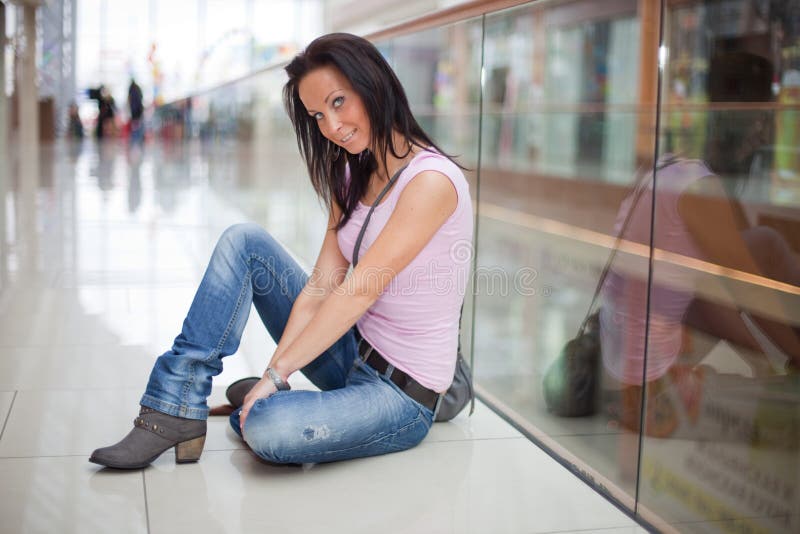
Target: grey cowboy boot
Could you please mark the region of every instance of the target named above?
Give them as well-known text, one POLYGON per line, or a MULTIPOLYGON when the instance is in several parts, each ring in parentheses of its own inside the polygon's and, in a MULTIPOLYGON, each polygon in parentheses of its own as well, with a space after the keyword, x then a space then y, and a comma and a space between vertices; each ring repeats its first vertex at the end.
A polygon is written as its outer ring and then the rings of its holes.
POLYGON ((197 462, 203 450, 206 432, 206 421, 182 418, 169 415, 142 406, 139 416, 134 421, 134 427, 126 437, 117 444, 95 450, 89 459, 90 462, 117 469, 133 469, 144 468, 169 448, 175 447, 176 463, 197 462))

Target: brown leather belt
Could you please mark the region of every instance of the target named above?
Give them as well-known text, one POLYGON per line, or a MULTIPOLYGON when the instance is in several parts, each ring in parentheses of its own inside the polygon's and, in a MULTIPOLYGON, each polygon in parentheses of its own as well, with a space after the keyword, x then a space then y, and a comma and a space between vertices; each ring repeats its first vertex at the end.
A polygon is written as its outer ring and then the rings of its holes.
MULTIPOLYGON (((435 412, 437 402, 440 396, 438 393, 423 386, 413 378, 401 370, 393 367, 393 370, 388 378, 411 398, 435 412)), ((366 363, 380 374, 385 374, 390 365, 370 343, 361 336, 356 328, 356 338, 358 345, 358 350, 361 360, 366 363)))

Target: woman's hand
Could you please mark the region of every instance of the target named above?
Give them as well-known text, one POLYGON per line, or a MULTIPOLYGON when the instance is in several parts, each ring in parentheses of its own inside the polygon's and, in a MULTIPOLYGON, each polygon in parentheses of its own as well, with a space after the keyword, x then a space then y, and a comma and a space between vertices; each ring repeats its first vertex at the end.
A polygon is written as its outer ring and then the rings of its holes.
POLYGON ((261 378, 248 393, 245 397, 240 414, 240 430, 243 434, 246 419, 252 406, 258 399, 267 398, 278 390, 270 378, 267 376, 261 378))

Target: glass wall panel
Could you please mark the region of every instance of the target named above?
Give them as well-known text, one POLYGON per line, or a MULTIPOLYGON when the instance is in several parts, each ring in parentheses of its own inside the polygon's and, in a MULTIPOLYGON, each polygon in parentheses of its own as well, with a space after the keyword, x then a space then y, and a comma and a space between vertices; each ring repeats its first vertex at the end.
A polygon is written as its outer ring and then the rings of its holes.
MULTIPOLYGON (((732 0, 667 2, 665 21, 660 142, 663 148, 655 181, 654 257, 644 386, 630 385, 631 397, 646 400, 639 497, 641 514, 655 514, 682 532, 800 532, 800 247, 800 114, 800 3, 793 1, 732 0)), ((644 329, 626 331, 627 345, 639 344, 644 329)))
MULTIPOLYGON (((457 161, 464 167, 473 201, 478 197, 478 180, 480 116, 480 80, 482 29, 482 18, 477 18, 376 43, 387 58, 404 86, 414 114, 422 127, 444 151, 456 157, 457 161)), ((471 356, 471 342, 473 299, 467 296, 462 314, 462 352, 468 360, 471 356)), ((468 247, 453 252, 466 261, 472 261, 475 248, 468 247)))
MULTIPOLYGON (((633 1, 536 3, 486 16, 485 22, 481 181, 476 286, 475 372, 482 396, 575 468, 633 511, 635 501, 639 435, 626 416, 625 392, 619 377, 605 369, 615 365, 614 359, 581 359, 581 354, 618 351, 616 332, 620 326, 605 310, 623 276, 642 293, 640 298, 620 303, 626 321, 645 324, 651 210, 646 203, 638 203, 635 215, 628 216, 654 154, 657 76, 658 3, 633 1), (566 343, 576 337, 586 318, 592 330, 576 353, 566 343), (634 227, 642 243, 618 243, 616 239, 625 226, 634 227), (567 368, 577 370, 586 380, 581 384, 569 382, 567 368)), ((643 361, 644 345, 629 348, 643 361)))

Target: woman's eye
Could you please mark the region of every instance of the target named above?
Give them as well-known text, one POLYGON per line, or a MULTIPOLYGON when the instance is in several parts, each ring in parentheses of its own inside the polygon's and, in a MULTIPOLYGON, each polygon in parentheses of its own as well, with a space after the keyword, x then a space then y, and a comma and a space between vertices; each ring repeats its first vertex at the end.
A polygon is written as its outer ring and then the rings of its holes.
POLYGON ((323 118, 323 114, 320 112, 318 112, 312 115, 312 117, 316 120, 318 121, 322 119, 323 118))
POLYGON ((344 102, 344 98, 343 96, 339 96, 335 98, 333 102, 333 107, 336 108, 340 107, 343 103, 344 102))

